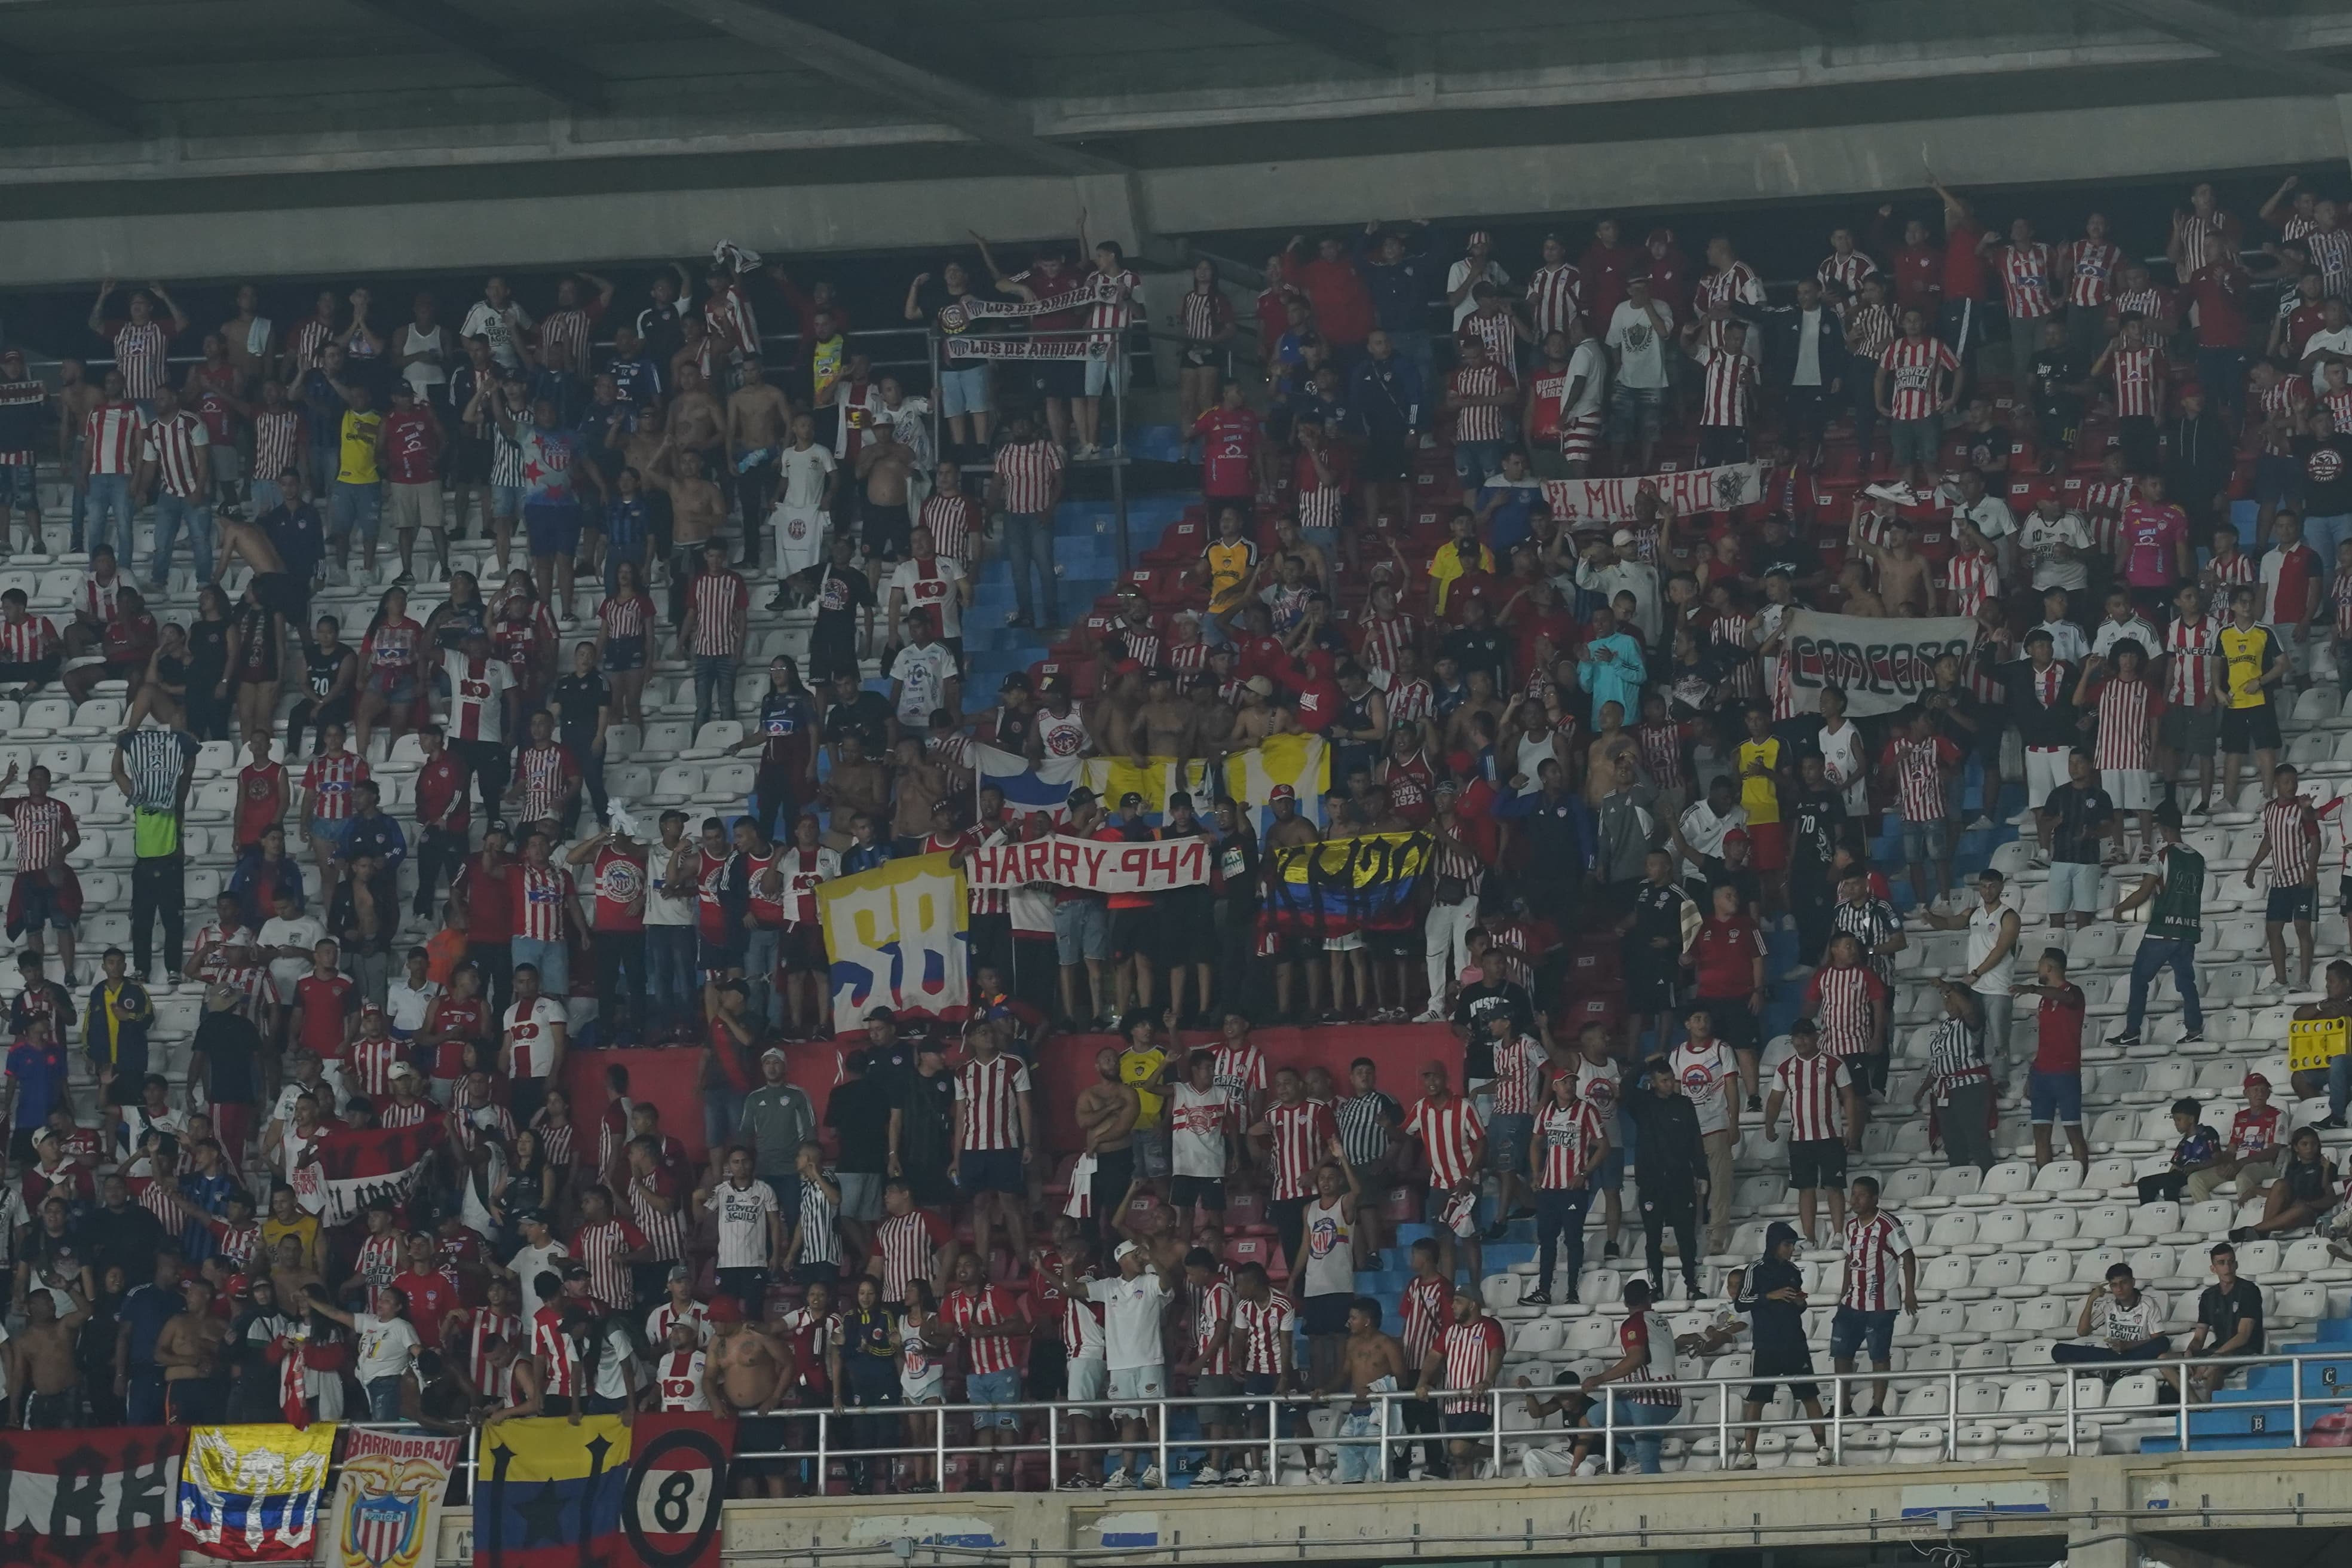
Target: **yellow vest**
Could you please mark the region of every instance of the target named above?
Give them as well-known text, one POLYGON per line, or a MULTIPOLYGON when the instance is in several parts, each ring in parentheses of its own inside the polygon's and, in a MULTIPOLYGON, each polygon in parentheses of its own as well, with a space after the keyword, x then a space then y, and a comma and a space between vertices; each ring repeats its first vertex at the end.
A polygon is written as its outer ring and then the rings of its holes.
POLYGON ((2267 705, 2269 693, 2258 684, 2273 645, 2268 628, 2259 625, 2242 632, 2232 623, 2220 631, 2219 644, 2225 664, 2227 706, 2235 709, 2249 709, 2267 705))

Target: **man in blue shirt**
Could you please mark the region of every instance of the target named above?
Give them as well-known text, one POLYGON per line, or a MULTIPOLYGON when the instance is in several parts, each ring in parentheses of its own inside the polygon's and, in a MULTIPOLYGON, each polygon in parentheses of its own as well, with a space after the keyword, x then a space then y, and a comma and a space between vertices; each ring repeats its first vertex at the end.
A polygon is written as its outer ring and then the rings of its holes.
MULTIPOLYGON (((1409 250, 1406 235, 1392 230, 1382 234, 1378 220, 1371 220, 1356 242, 1356 267, 1371 298, 1373 316, 1378 327, 1388 333, 1393 351, 1414 368, 1423 384, 1427 384, 1431 372, 1430 308, 1434 297, 1442 291, 1443 268, 1434 271, 1426 247, 1409 250)), ((1426 220, 1414 220, 1413 240, 1425 240, 1426 220)))
POLYGON ((12 1108, 10 1149, 12 1160, 29 1164, 34 1157, 33 1136, 47 1121, 51 1109, 64 1100, 68 1069, 66 1052, 55 1031, 53 1015, 43 1011, 27 1017, 22 1037, 9 1048, 6 1058, 7 1096, 12 1108))
POLYGON ((185 1310, 180 1288, 180 1260, 175 1254, 164 1253, 156 1257, 152 1282, 136 1285, 124 1299, 118 1311, 119 1325, 114 1358, 116 1386, 124 1400, 124 1422, 133 1426, 161 1425, 164 1415, 164 1384, 163 1372, 154 1361, 157 1342, 166 1322, 185 1310))
POLYGON ((654 361, 643 353, 641 338, 632 327, 624 324, 614 331, 614 354, 606 372, 614 380, 617 400, 634 411, 660 402, 662 391, 660 373, 654 361))
POLYGON ((278 503, 257 520, 284 564, 285 573, 299 584, 306 597, 310 585, 315 581, 325 554, 323 526, 316 509, 303 498, 299 476, 290 468, 278 477, 278 503))
POLYGON ((1429 378, 1398 350, 1396 337, 1382 327, 1368 336, 1365 358, 1357 364, 1348 391, 1349 410, 1364 443, 1358 462, 1358 478, 1362 485, 1368 526, 1382 513, 1384 499, 1392 499, 1400 519, 1411 516, 1412 458, 1428 417, 1423 400, 1429 378))
POLYGON ((364 854, 383 859, 386 877, 395 874, 407 851, 404 835, 397 821, 381 811, 381 787, 372 780, 362 780, 353 787, 354 815, 336 858, 349 862, 364 854))

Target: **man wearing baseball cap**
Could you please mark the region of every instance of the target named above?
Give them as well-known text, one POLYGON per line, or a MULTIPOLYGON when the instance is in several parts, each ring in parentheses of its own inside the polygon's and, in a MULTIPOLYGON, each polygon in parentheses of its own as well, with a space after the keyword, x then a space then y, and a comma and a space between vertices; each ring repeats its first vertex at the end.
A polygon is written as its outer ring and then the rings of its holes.
MULTIPOLYGON (((1324 965, 1318 961, 1322 946, 1318 939, 1295 931, 1280 931, 1275 974, 1277 1012, 1285 1016, 1301 1021, 1320 1014, 1323 1008, 1324 965), (1306 975, 1306 1012, 1302 1015, 1294 1009, 1297 972, 1303 963, 1306 975)), ((1266 801, 1275 819, 1265 831, 1263 848, 1265 856, 1278 858, 1284 851, 1297 851, 1320 842, 1321 834, 1315 822, 1299 812, 1297 793, 1293 786, 1282 783, 1269 789, 1266 801)))

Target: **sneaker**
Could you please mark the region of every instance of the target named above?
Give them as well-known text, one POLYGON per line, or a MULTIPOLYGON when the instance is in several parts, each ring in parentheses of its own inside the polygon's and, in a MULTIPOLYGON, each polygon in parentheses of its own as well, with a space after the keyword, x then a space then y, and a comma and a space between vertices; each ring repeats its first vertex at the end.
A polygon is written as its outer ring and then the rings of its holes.
POLYGON ((1364 1267, 1365 1271, 1375 1273, 1384 1271, 1385 1266, 1382 1253, 1377 1251, 1368 1252, 1364 1267))
POLYGON ((1576 1467, 1574 1475, 1580 1478, 1588 1478, 1597 1476, 1602 1473, 1601 1462, 1598 1457, 1588 1457, 1576 1467))
POLYGON ((1613 1261, 1619 1259, 1622 1256, 1619 1243, 1614 1240, 1611 1240, 1605 1243, 1602 1256, 1604 1261, 1613 1261))
POLYGON ((1064 1479, 1060 1484, 1058 1489, 1073 1491, 1085 1491, 1097 1489, 1097 1484, 1082 1473, 1074 1473, 1064 1479))
POLYGON ((1221 1486, 1224 1479, 1223 1473, 1213 1467, 1204 1466, 1193 1473, 1190 1485, 1194 1488, 1221 1486))
POLYGON ((404 589, 414 585, 415 579, 413 571, 403 569, 393 580, 390 586, 404 589))
POLYGON ((1578 1289, 1575 1286, 1571 1285, 1566 1290, 1562 1299, 1564 1304, 1574 1305, 1581 1304, 1578 1289))
POLYGON ((1123 1491, 1130 1489, 1136 1484, 1127 1470, 1121 1468, 1109 1471, 1106 1476, 1100 1489, 1107 1491, 1123 1491))
POLYGON ((1733 1458, 1728 1468, 1735 1470, 1748 1470, 1756 1469, 1758 1461, 1754 1453, 1742 1450, 1733 1458))
POLYGON ((2341 1131, 2348 1127, 2345 1116, 2332 1115, 2312 1125, 2322 1131, 2341 1131))
POLYGON ((2288 994, 2294 989, 2284 978, 2274 975, 2263 984, 2263 990, 2275 994, 2284 995, 2288 994))
POLYGON ((1259 1488, 1269 1485, 1267 1476, 1263 1470, 1251 1468, 1237 1484, 1245 1488, 1259 1488))
POLYGON ((1833 1464, 1833 1457, 1828 1446, 1821 1445, 1814 1449, 1813 1463, 1818 1467, 1828 1467, 1833 1464))
POLYGON ((1482 1234, 1482 1240, 1490 1243, 1499 1243, 1507 1239, 1508 1233, 1508 1224, 1505 1221, 1499 1220, 1489 1226, 1482 1234))
POLYGON ((1760 1095, 1751 1094, 1747 1097, 1746 1109, 1749 1113, 1760 1113, 1763 1108, 1763 1102, 1760 1095))
POLYGON ((2126 1048, 2137 1047, 2141 1042, 2141 1037, 2137 1031, 2115 1037, 2107 1043, 2114 1047, 2126 1048))
POLYGON ((780 587, 767 603, 766 607, 772 611, 782 612, 791 608, 791 597, 787 591, 780 587))
POLYGON ((1443 1009, 1433 1005, 1423 1013, 1415 1016, 1413 1021, 1423 1023, 1445 1023, 1450 1016, 1443 1009))
POLYGON ((1146 1489, 1160 1489, 1163 1483, 1162 1472, 1157 1465, 1149 1465, 1137 1482, 1139 1487, 1146 1489))
POLYGON ((1544 1289, 1536 1289, 1524 1292, 1518 1299, 1518 1305, 1536 1305, 1548 1306, 1552 1304, 1552 1299, 1549 1291, 1544 1289))
POLYGON ((2228 1232, 2228 1240, 2233 1244, 2244 1243, 2254 1239, 2256 1234, 2253 1227, 2242 1226, 2233 1227, 2228 1232))
POLYGON ((1961 829, 1965 832, 1990 831, 1994 825, 1989 816, 1981 814, 1961 829))

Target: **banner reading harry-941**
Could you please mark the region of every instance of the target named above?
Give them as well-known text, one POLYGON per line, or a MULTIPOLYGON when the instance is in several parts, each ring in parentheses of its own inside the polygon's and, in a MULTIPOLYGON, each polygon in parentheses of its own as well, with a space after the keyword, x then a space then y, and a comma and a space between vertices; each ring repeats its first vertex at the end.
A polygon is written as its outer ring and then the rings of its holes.
POLYGON ((1849 715, 1859 718, 1897 712, 1933 688, 1936 661, 1946 653, 1958 657, 1966 668, 1979 628, 1971 617, 1895 618, 1836 616, 1801 609, 1791 617, 1783 656, 1787 660, 1793 711, 1818 712, 1822 689, 1835 684, 1846 693, 1849 715))

